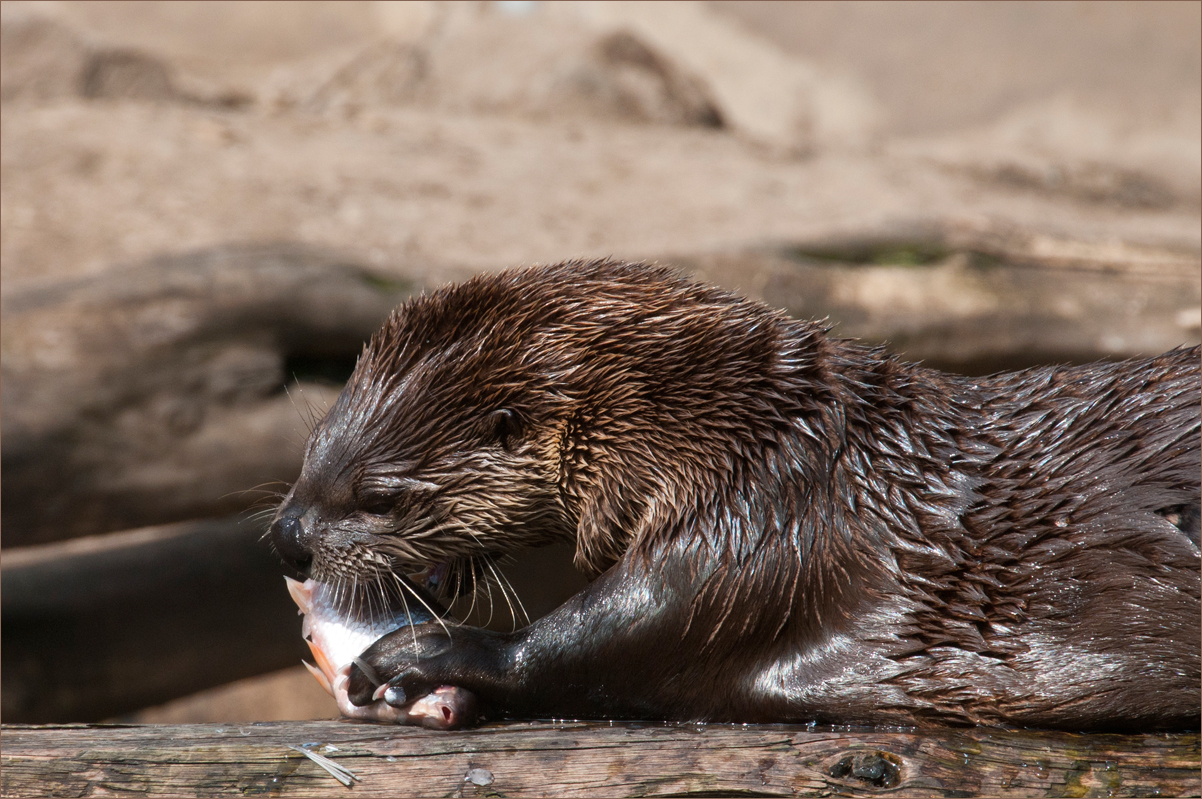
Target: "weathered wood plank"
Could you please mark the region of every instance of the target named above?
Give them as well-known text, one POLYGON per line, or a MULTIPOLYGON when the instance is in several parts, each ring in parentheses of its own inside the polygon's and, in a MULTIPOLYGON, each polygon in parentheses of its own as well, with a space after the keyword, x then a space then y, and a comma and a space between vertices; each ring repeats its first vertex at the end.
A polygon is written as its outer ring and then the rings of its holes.
POLYGON ((334 721, 313 722, 160 726, 4 726, 0 735, 2 796, 233 795, 326 796, 349 790, 359 796, 669 796, 696 795, 819 796, 897 792, 909 796, 1201 796, 1199 734, 1105 735, 985 730, 861 731, 770 725, 606 724, 574 722, 507 723, 452 733, 334 721), (321 767, 288 746, 304 746, 355 772, 357 783, 346 789, 321 767))

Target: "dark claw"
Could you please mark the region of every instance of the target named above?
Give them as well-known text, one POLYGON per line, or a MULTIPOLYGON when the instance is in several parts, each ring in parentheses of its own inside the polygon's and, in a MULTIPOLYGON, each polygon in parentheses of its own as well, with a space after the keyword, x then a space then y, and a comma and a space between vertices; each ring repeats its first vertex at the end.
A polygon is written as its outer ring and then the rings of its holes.
POLYGON ((357 706, 365 706, 373 703, 373 696, 378 685, 374 683, 365 675, 357 659, 351 666, 347 686, 347 693, 351 703, 357 706))
POLYGON ((380 685, 384 684, 385 680, 381 678, 372 665, 360 657, 353 658, 354 665, 358 667, 369 681, 378 688, 380 685))

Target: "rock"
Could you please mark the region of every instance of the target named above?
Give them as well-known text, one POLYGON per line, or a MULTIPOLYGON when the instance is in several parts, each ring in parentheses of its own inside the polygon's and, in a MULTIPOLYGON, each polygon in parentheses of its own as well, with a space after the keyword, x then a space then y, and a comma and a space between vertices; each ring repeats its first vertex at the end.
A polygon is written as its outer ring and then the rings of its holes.
POLYGON ((865 89, 848 77, 824 71, 727 22, 698 3, 641 4, 615 2, 532 6, 529 13, 510 14, 494 5, 437 5, 431 13, 434 21, 420 26, 421 36, 388 37, 341 56, 324 55, 309 62, 280 68, 262 94, 267 105, 326 111, 334 107, 353 110, 409 103, 457 113, 519 115, 537 118, 582 118, 665 124, 728 127, 752 141, 783 153, 812 154, 820 150, 863 150, 875 140, 875 104, 865 89))
POLYGON ((180 99, 180 94, 173 85, 171 72, 165 63, 146 54, 135 51, 107 50, 94 53, 89 58, 80 80, 80 91, 83 96, 90 99, 132 99, 154 101, 166 101, 180 99))
POLYGON ((92 54, 91 47, 68 25, 50 15, 19 5, 7 3, 0 5, 0 101, 25 100, 42 100, 75 95, 80 91, 84 74, 92 54))
POLYGON ((18 3, 4 5, 3 23, 0 27, 2 68, 0 80, 0 101, 42 101, 75 96, 96 100, 135 100, 151 102, 179 102, 230 107, 245 105, 250 99, 245 93, 215 85, 193 76, 181 76, 168 58, 136 48, 107 44, 91 35, 84 35, 69 15, 55 9, 18 3))
POLYGON ((279 68, 261 90, 262 102, 271 107, 346 114, 410 104, 451 112, 513 115, 537 118, 573 118, 716 127, 723 122, 704 82, 630 30, 598 30, 572 15, 545 12, 516 16, 484 7, 439 6, 438 21, 421 38, 388 36, 341 54, 324 54, 308 61, 279 68))
POLYGON ((95 277, 30 285, 3 294, 2 405, 5 547, 243 510, 265 494, 246 490, 270 481, 292 480, 300 467, 301 447, 308 427, 336 393, 363 344, 390 310, 413 290, 411 283, 377 275, 326 252, 294 246, 226 247, 162 259, 95 277))
POLYGON ((1202 190, 1202 152, 1198 147, 1199 132, 1197 112, 1185 108, 1163 120, 1129 119, 1111 110, 1063 98, 1021 107, 991 124, 942 136, 898 142, 891 148, 901 155, 923 157, 944 168, 965 174, 981 183, 1006 190, 1026 192, 1092 205, 1108 205, 1131 210, 1166 210, 1178 205, 1197 208, 1202 190))
POLYGON ((262 104, 276 112, 294 109, 311 113, 335 113, 341 116, 353 115, 366 108, 387 108, 410 103, 415 100, 427 70, 427 59, 423 51, 414 45, 389 41, 380 41, 348 53, 318 57, 297 65, 277 68, 264 83, 258 94, 262 104))
POLYGON ((617 1, 613 2, 584 2, 566 7, 602 30, 624 30, 641 39, 662 58, 706 87, 718 114, 726 125, 753 141, 788 153, 807 154, 830 150, 863 150, 875 141, 878 115, 876 104, 866 88, 847 75, 840 75, 784 53, 775 45, 711 12, 704 4, 691 2, 651 3, 617 1))
POLYGON ((486 12, 452 20, 428 44, 430 68, 424 101, 439 108, 461 112, 517 113, 537 117, 577 116, 633 122, 715 126, 722 122, 705 84, 637 33, 628 30, 598 31, 575 17, 546 10, 518 17, 486 12))

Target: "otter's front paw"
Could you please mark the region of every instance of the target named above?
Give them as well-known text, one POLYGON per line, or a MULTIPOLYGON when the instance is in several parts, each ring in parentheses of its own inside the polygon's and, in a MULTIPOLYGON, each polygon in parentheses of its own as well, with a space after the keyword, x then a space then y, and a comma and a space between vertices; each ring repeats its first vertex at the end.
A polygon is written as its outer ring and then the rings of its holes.
MULTIPOLYGON (((471 627, 450 627, 450 635, 440 624, 425 624, 395 631, 378 640, 358 657, 349 668, 346 690, 352 704, 364 707, 380 700, 396 708, 412 707, 427 698, 446 695, 452 685, 460 695, 475 690, 481 683, 482 672, 486 671, 491 633, 471 627)), ((463 711, 450 718, 445 718, 445 710, 440 711, 443 721, 439 727, 462 726, 474 720, 474 703, 463 703, 463 711)))
POLYGON ((424 624, 400 629, 381 637, 354 660, 349 669, 347 692, 350 699, 355 705, 365 705, 382 698, 390 704, 400 706, 428 693, 437 685, 446 682, 432 678, 422 679, 425 675, 416 667, 427 666, 448 649, 451 640, 440 624, 424 624), (403 675, 410 678, 403 683, 392 684, 394 680, 403 675))

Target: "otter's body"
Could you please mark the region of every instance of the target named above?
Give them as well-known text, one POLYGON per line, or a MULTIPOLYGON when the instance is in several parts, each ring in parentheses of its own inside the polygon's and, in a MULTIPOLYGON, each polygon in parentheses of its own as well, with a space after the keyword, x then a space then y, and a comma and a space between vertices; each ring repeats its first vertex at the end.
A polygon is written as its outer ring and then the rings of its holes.
MULTIPOLYGON (((463 626, 384 637, 363 658, 412 700, 443 684, 467 687, 496 715, 897 724, 970 723, 1086 729, 1197 729, 1200 703, 1199 620, 1200 377, 1198 348, 1138 361, 1036 369, 984 378, 958 377, 918 367, 732 295, 647 266, 598 261, 483 276, 403 305, 369 344, 348 387, 310 438, 303 474, 277 514, 272 535, 281 554, 319 579, 382 583, 398 573, 451 560, 477 559, 566 538, 576 540, 578 566, 598 576, 585 590, 536 624, 506 635, 463 626)), ((350 697, 369 702, 375 686, 354 669, 350 697)))

